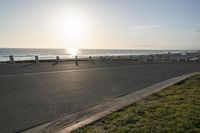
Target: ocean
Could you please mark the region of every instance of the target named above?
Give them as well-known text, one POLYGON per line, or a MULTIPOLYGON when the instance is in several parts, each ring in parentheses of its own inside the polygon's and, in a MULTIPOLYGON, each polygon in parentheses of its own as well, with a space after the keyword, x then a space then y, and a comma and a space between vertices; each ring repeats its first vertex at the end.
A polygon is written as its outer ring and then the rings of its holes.
POLYGON ((13 55, 15 60, 17 61, 24 60, 33 60, 37 54, 38 57, 39 55, 40 60, 49 59, 55 59, 57 55, 58 56, 62 59, 73 58, 75 53, 79 57, 98 56, 110 56, 129 55, 143 55, 158 54, 162 54, 170 52, 173 53, 179 53, 187 51, 188 52, 197 52, 194 50, 152 50, 128 50, 116 49, 118 50, 112 49, 67 49, 30 49, 12 48, 0 48, 0 62, 4 61, 8 61, 10 55, 13 55))

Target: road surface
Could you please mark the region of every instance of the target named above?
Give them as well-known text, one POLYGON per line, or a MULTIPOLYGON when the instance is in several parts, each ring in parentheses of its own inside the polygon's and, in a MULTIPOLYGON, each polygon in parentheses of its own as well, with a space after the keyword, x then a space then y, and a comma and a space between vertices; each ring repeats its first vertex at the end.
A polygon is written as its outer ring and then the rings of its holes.
POLYGON ((12 64, 0 64, 0 132, 7 133, 18 132, 53 120, 65 114, 71 114, 96 105, 128 93, 139 90, 151 85, 170 78, 188 73, 200 71, 200 62, 159 63, 133 63, 129 62, 117 63, 99 63, 101 62, 94 63, 87 62, 83 63, 80 63, 77 68, 73 63, 64 63, 56 64, 50 63, 28 64, 24 63, 12 64))

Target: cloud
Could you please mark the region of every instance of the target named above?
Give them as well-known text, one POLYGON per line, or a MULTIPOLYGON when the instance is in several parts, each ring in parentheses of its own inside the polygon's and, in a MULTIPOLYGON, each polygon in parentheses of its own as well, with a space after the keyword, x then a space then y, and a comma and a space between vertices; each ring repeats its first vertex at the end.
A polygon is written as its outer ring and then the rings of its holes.
POLYGON ((200 26, 200 24, 194 24, 194 26, 200 26))
POLYGON ((131 26, 130 29, 133 30, 146 30, 155 29, 161 27, 157 24, 153 24, 155 25, 141 25, 131 26))
POLYGON ((200 23, 197 23, 193 25, 193 29, 190 30, 190 32, 196 33, 200 33, 200 23))
POLYGON ((194 33, 200 33, 200 30, 196 29, 192 29, 194 30, 190 30, 189 32, 194 33))
POLYGON ((194 30, 191 32, 200 32, 200 30, 194 30))

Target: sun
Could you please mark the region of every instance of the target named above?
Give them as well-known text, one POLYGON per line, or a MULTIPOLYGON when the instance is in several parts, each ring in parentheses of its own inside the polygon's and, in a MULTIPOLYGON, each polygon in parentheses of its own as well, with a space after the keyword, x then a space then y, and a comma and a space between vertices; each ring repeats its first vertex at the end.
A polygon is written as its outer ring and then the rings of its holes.
POLYGON ((64 12, 59 14, 59 16, 57 16, 55 29, 56 29, 57 36, 65 43, 63 47, 67 49, 67 48, 72 47, 78 47, 78 48, 82 47, 82 45, 86 43, 89 37, 89 33, 91 32, 91 24, 87 16, 82 13, 73 11, 67 11, 69 12, 64 12))
POLYGON ((69 14, 71 15, 66 16, 66 18, 64 18, 64 19, 61 23, 61 25, 63 29, 62 28, 63 32, 63 33, 66 37, 68 39, 73 41, 78 39, 79 40, 83 38, 84 37, 85 27, 86 26, 84 21, 82 17, 79 15, 73 14, 69 14))

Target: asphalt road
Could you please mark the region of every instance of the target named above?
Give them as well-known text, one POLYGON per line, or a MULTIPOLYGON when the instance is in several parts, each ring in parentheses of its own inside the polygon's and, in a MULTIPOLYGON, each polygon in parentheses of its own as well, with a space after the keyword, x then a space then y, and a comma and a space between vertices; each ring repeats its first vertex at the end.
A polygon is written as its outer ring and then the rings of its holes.
POLYGON ((122 63, 98 63, 94 64, 86 62, 77 67, 69 63, 64 63, 52 65, 52 63, 30 64, 23 63, 19 64, 0 64, 0 132, 5 133, 19 132, 23 130, 55 119, 65 114, 70 114, 104 102, 114 98, 146 87, 161 81, 177 76, 193 72, 200 71, 200 62, 160 63, 132 63, 128 62, 122 63))

